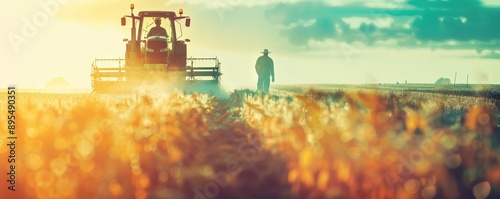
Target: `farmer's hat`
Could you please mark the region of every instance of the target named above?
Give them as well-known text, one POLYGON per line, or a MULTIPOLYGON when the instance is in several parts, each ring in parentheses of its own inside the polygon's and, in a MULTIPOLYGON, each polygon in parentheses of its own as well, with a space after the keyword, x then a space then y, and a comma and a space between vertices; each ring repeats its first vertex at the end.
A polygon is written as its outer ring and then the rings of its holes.
POLYGON ((264 51, 260 53, 266 54, 271 53, 271 51, 270 53, 268 49, 264 49, 264 51))

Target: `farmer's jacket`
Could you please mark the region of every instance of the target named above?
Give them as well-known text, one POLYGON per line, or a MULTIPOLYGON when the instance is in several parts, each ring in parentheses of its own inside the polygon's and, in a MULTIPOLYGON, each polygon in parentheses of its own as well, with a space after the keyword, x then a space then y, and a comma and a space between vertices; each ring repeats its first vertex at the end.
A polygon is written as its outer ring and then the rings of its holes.
POLYGON ((255 66, 256 71, 259 76, 263 76, 267 77, 272 76, 274 77, 274 64, 272 59, 267 55, 263 55, 258 58, 256 63, 255 66))

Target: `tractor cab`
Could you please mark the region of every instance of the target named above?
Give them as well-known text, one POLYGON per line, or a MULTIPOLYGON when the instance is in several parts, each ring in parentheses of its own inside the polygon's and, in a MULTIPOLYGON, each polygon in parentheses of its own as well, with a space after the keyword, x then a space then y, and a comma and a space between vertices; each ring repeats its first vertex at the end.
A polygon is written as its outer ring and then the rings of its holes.
POLYGON ((183 12, 181 9, 178 16, 173 11, 141 11, 136 15, 132 12, 130 16, 124 16, 121 21, 124 27, 126 24, 126 17, 131 18, 132 20, 132 32, 130 41, 127 40, 126 59, 127 67, 138 67, 151 68, 172 69, 186 66, 186 53, 187 53, 185 41, 179 39, 182 35, 182 27, 180 20, 185 19, 185 26, 189 28, 190 22, 190 17, 182 16, 183 12))
POLYGON ((168 60, 169 53, 172 49, 172 42, 170 36, 175 30, 175 26, 173 29, 172 26, 176 24, 170 24, 171 20, 167 18, 157 17, 143 17, 142 23, 138 26, 142 26, 141 31, 141 47, 142 54, 146 55, 145 56, 146 64, 161 64, 166 63, 166 60, 168 60))

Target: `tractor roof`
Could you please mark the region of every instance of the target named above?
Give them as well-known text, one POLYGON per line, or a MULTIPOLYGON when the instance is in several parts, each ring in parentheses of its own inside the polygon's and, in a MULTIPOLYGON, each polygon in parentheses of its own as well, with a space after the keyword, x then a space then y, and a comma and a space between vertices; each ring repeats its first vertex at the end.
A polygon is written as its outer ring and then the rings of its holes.
POLYGON ((141 17, 164 17, 171 18, 176 17, 176 13, 172 11, 142 11, 137 14, 141 17))

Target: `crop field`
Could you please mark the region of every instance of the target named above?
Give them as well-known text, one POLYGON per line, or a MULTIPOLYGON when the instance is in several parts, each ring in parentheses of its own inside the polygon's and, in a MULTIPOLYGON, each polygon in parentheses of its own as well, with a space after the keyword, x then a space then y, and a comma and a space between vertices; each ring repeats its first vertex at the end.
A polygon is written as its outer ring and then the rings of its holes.
MULTIPOLYGON (((312 90, 308 91, 284 89, 265 96, 248 90, 238 90, 223 99, 200 94, 138 95, 67 94, 19 93, 16 97, 16 147, 15 192, 9 190, 9 165, 6 160, 10 153, 6 117, 0 116, 0 198, 193 198, 197 199, 298 198, 318 199, 327 198, 500 198, 500 102, 497 98, 466 95, 390 90, 312 90)), ((0 94, 0 112, 7 112, 6 94, 0 94)))

